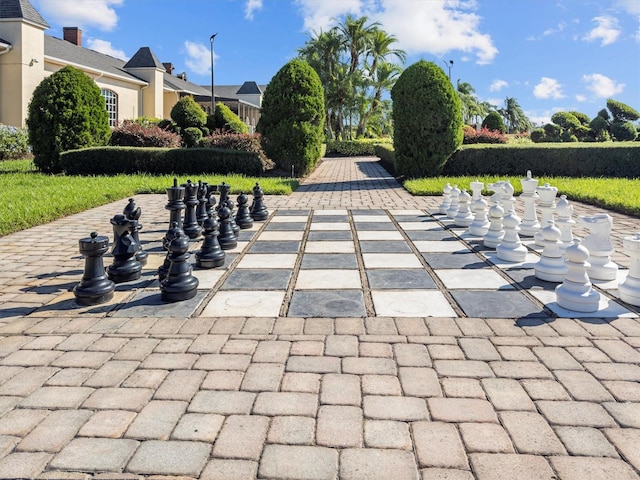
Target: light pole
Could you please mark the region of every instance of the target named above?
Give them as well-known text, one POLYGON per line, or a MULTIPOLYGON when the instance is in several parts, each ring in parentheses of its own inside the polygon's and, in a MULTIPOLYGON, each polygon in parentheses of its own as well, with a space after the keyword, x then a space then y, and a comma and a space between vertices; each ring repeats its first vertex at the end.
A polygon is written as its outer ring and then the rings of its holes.
POLYGON ((214 76, 214 59, 213 46, 215 37, 219 33, 216 33, 210 36, 210 42, 211 66, 211 114, 213 115, 215 112, 215 99, 214 76))
POLYGON ((453 66, 454 63, 453 60, 449 60, 448 64, 444 59, 443 61, 448 69, 448 74, 450 82, 451 80, 451 70, 453 66))

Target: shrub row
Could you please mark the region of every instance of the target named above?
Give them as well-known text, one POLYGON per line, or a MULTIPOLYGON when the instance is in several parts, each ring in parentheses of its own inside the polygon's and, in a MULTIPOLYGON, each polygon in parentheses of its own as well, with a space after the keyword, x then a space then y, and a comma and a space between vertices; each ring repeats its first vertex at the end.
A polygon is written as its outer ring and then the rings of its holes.
POLYGON ((64 152, 60 156, 60 164, 64 172, 70 175, 102 175, 143 173, 156 174, 226 174, 235 173, 250 176, 258 176, 264 171, 262 163, 259 157, 256 153, 214 148, 168 149, 162 148, 97 147, 64 152))
POLYGON ((477 131, 474 127, 465 126, 463 144, 505 144, 509 142, 506 135, 496 130, 491 130, 485 127, 484 127, 477 131))
MULTIPOLYGON (((551 145, 547 144, 483 145, 464 146, 450 157, 440 175, 456 176, 467 175, 521 175, 528 170, 532 170, 537 176, 597 177, 601 176, 635 178, 640 178, 640 146, 634 143, 618 144, 592 144, 551 145)), ((378 144, 375 148, 375 153, 381 160, 381 164, 393 175, 395 155, 392 147, 378 144)))
POLYGON ((326 156, 368 156, 375 155, 375 146, 378 144, 391 143, 390 141, 386 142, 380 139, 373 139, 369 140, 330 140, 326 142, 327 147, 326 152, 326 156))
POLYGON ((203 138, 200 142, 199 146, 205 148, 229 149, 253 153, 257 154, 261 161, 263 166, 263 170, 268 170, 274 168, 274 162, 266 156, 262 148, 260 134, 251 134, 235 133, 230 131, 215 134, 203 138))
POLYGON ((597 177, 602 176, 635 178, 640 177, 640 145, 632 143, 626 144, 579 144, 575 144, 498 145, 474 145, 464 146, 450 157, 441 173, 443 175, 521 175, 529 169, 539 176, 597 177))

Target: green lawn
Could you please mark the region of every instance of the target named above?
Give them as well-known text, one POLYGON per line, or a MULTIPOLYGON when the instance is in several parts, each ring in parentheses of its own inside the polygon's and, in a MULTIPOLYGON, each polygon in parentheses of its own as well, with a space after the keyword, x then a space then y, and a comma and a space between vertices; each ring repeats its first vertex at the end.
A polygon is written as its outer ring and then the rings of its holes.
MULTIPOLYGON (((31 161, 26 160, 0 162, 0 235, 11 233, 137 194, 154 193, 165 193, 165 189, 173 184, 173 176, 125 175, 106 177, 55 176, 42 174, 33 170, 31 161)), ((265 194, 284 195, 291 193, 298 186, 298 181, 294 179, 266 177, 254 178, 237 175, 215 176, 191 176, 192 181, 202 180, 211 184, 219 184, 224 181, 232 186, 232 194, 243 192, 250 193, 255 183, 259 182, 265 194)), ((180 183, 186 182, 187 176, 178 178, 180 183)))
MULTIPOLYGON (((569 199, 603 207, 617 212, 624 213, 640 217, 640 179, 603 178, 540 177, 538 185, 542 185, 546 182, 558 188, 558 195, 564 194, 569 199)), ((452 185, 457 184, 459 188, 466 188, 470 191, 469 184, 477 177, 434 177, 422 179, 408 180, 404 182, 404 187, 414 195, 441 195, 444 185, 448 182, 452 185)), ((481 176, 477 179, 487 184, 497 181, 509 179, 514 187, 517 196, 521 191, 520 177, 481 176)))

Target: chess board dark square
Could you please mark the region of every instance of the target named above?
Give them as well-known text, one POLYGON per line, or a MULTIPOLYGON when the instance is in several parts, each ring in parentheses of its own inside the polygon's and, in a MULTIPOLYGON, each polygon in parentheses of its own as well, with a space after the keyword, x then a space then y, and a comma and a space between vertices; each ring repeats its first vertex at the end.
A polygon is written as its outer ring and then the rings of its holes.
POLYGON ((294 291, 290 304, 287 317, 363 317, 366 313, 363 294, 361 290, 314 290, 312 291, 294 291))
POLYGON ((351 231, 347 230, 330 230, 326 231, 313 231, 309 232, 308 241, 339 241, 352 240, 353 238, 351 231))
POLYGON ((262 241, 258 240, 253 244, 249 250, 250 253, 297 253, 300 246, 300 242, 296 241, 262 241))
POLYGON ((471 252, 462 253, 458 252, 452 253, 423 253, 422 255, 431 268, 438 269, 454 268, 457 269, 470 269, 485 268, 489 267, 489 264, 478 256, 471 252))
POLYGON ((265 231, 300 231, 305 229, 307 223, 301 222, 271 222, 265 227, 265 231))
POLYGON ((307 253, 303 255, 301 266, 301 269, 357 269, 358 265, 356 255, 352 253, 307 253))
POLYGON ((426 271, 421 269, 368 269, 367 276, 369 282, 369 286, 372 290, 393 289, 413 290, 418 289, 433 289, 437 288, 434 281, 426 271))
POLYGON ((235 269, 226 279, 220 289, 223 290, 286 290, 292 271, 284 269, 235 269))
POLYGON ((449 231, 441 229, 442 230, 425 230, 405 231, 410 240, 414 241, 451 240, 457 240, 457 238, 453 235, 449 231))
POLYGON ((362 231, 393 231, 397 230, 395 226, 392 222, 355 222, 355 226, 357 230, 362 231))
POLYGON ((541 308, 519 291, 507 291, 503 290, 499 291, 481 290, 451 290, 451 294, 467 316, 471 317, 488 318, 507 318, 530 317, 548 317, 548 314, 541 308))
POLYGON ((404 253, 411 252, 411 249, 405 241, 360 241, 360 248, 363 253, 404 253))

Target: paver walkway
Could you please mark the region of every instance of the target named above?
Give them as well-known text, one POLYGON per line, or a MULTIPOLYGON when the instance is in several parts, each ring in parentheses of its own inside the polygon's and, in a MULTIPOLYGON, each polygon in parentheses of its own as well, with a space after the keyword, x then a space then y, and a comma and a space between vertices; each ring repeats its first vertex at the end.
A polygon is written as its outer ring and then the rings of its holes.
MULTIPOLYGON (((83 274, 76 241, 94 230, 110 235, 109 219, 127 204, 120 201, 0 239, 4 263, 0 268, 0 478, 131 479, 143 478, 267 479, 638 479, 640 470, 640 325, 637 308, 615 302, 615 285, 597 287, 622 314, 608 318, 558 315, 544 306, 546 285, 522 286, 522 275, 491 262, 491 256, 459 231, 427 214, 439 205, 439 197, 412 197, 371 158, 326 159, 292 196, 266 198, 270 220, 244 232, 222 269, 193 271, 201 283, 196 300, 170 305, 159 303, 154 272, 163 256, 159 240, 166 230, 165 195, 136 196, 143 211, 141 237, 150 259, 141 280, 119 285, 113 302, 102 306, 78 308, 70 291, 83 274), (534 309, 531 315, 503 316, 515 303, 504 301, 487 314, 482 308, 492 295, 523 295, 534 309), (352 303, 331 297, 337 290, 348 296, 361 291, 363 314, 349 314, 352 303), (425 314, 409 316, 401 307, 417 303, 425 314), (463 302, 468 292, 483 292, 478 300, 463 302), (457 242, 474 251, 444 249, 457 242), (510 284, 493 285, 497 275, 503 280, 516 277, 510 284), (450 314, 428 314, 445 307, 450 314)), ((639 230, 639 219, 614 213, 615 262, 628 269, 629 258, 621 250, 621 238, 639 230)), ((603 210, 574 203, 576 214, 593 214, 603 210)))

